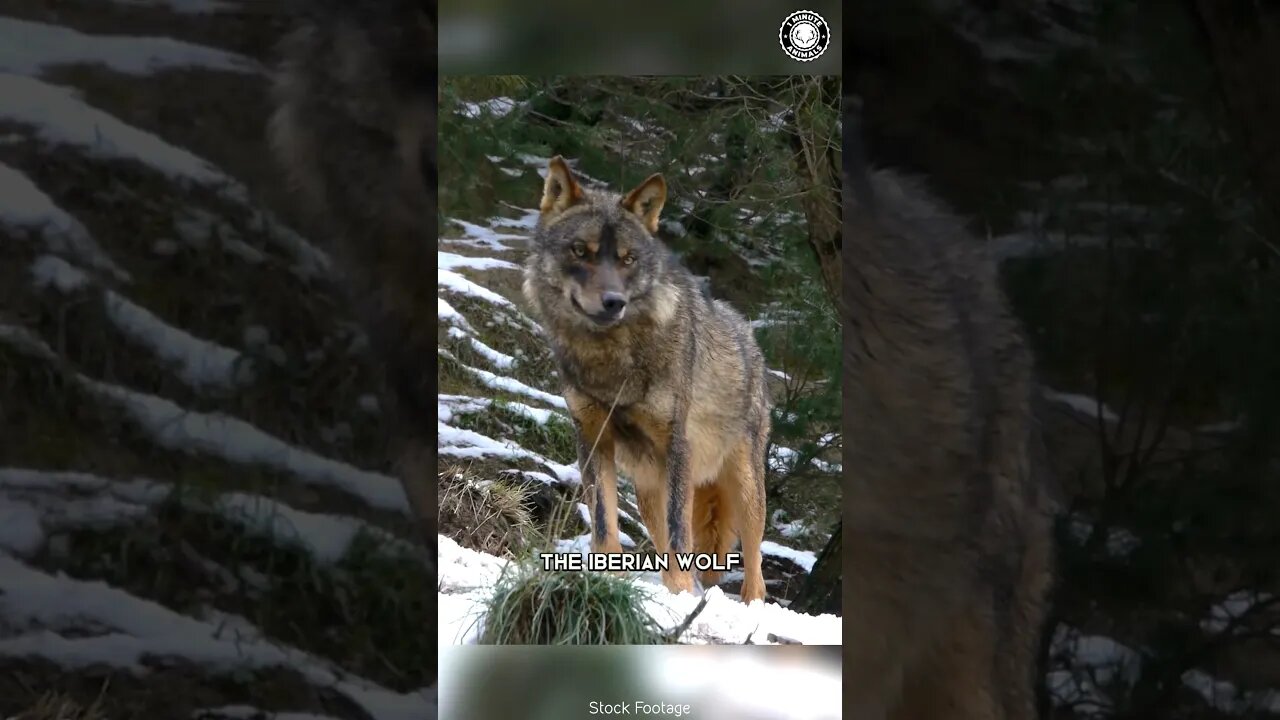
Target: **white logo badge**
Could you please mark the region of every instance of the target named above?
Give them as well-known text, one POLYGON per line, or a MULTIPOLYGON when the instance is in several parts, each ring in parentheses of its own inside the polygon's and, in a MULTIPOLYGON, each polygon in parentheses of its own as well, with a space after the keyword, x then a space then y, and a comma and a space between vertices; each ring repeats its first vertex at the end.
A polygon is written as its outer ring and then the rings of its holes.
POLYGON ((779 41, 785 53, 794 60, 808 62, 820 56, 827 48, 830 38, 829 28, 825 20, 815 12, 805 10, 791 13, 780 26, 779 41))

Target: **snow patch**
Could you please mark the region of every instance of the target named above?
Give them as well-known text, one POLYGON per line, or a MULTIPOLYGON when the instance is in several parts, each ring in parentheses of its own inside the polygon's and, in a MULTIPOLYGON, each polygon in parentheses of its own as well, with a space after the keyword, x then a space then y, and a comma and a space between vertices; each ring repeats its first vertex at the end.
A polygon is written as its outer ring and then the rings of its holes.
POLYGON ((1059 392, 1048 388, 1042 388, 1042 396, 1051 401, 1065 405, 1080 413, 1092 418, 1101 413, 1104 421, 1114 423, 1119 421, 1119 416, 1107 406, 1094 398, 1083 395, 1059 392))
POLYGON ((459 362, 454 355, 443 349, 437 350, 440 356, 456 362, 464 370, 489 387, 538 400, 560 409, 567 410, 567 405, 562 397, 529 386, 513 378, 497 375, 485 370, 468 366, 459 362))
POLYGON ((438 250, 437 254, 438 262, 438 269, 451 270, 462 268, 479 270, 502 269, 521 270, 521 266, 512 262, 495 258, 465 256, 438 250))
POLYGON ((438 285, 448 290, 462 294, 476 297, 501 307, 514 309, 514 304, 505 297, 482 286, 453 271, 444 269, 438 269, 438 285))
POLYGON ((33 126, 39 139, 47 143, 74 146, 99 159, 136 161, 176 181, 188 182, 217 189, 222 196, 251 210, 251 224, 297 258, 299 272, 308 276, 328 272, 331 262, 327 255, 283 224, 270 213, 250 206, 247 189, 207 160, 167 143, 155 135, 126 124, 115 117, 83 102, 76 91, 19 75, 0 73, 0 96, 6 99, 0 107, 0 118, 33 126))
MULTIPOLYGON (((50 251, 80 259, 87 265, 107 272, 122 282, 129 282, 130 276, 113 262, 91 236, 87 229, 75 218, 60 208, 27 176, 4 163, 0 163, 0 224, 40 231, 50 251)), ((0 88, 0 96, 6 97, 5 106, 12 102, 0 88)), ((0 116, 6 113, 5 107, 0 106, 0 116)))
POLYGON ((47 629, 0 638, 0 656, 43 658, 70 671, 101 664, 145 676, 147 657, 180 658, 219 671, 289 668, 297 671, 314 686, 330 688, 348 698, 376 720, 417 720, 435 715, 434 703, 425 690, 402 695, 342 670, 327 661, 270 639, 241 617, 223 616, 202 620, 181 615, 150 600, 142 599, 100 581, 84 581, 38 571, 10 557, 0 556, 0 615, 13 627, 35 626, 73 629, 84 626, 113 628, 106 633, 65 636, 47 629))
POLYGON ((200 67, 219 71, 245 73, 263 73, 263 66, 247 57, 221 50, 164 37, 146 37, 115 35, 90 35, 65 27, 0 16, 0 71, 36 76, 49 67, 72 64, 99 64, 117 72, 135 75, 147 75, 172 68, 200 67))
MULTIPOLYGON (((168 324, 147 310, 111 290, 103 290, 103 302, 107 317, 121 332, 147 348, 158 358, 176 365, 179 377, 191 388, 219 387, 228 388, 252 380, 252 371, 239 352, 194 336, 181 329, 168 324)), ((32 274, 38 287, 52 286, 65 293, 74 291, 84 286, 89 280, 83 272, 56 256, 46 255, 40 257, 33 263, 32 274)))

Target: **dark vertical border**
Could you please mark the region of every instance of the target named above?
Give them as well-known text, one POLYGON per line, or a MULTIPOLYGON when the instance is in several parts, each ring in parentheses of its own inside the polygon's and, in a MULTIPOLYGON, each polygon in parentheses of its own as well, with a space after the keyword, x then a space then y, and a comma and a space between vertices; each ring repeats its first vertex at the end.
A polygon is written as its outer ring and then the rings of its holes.
MULTIPOLYGON (((430 238, 433 249, 439 245, 438 230, 438 142, 439 85, 439 58, 438 54, 439 16, 437 0, 421 0, 431 26, 429 54, 430 73, 427 79, 431 98, 429 102, 426 151, 424 170, 426 189, 430 204, 429 212, 430 238)), ((438 648, 439 620, 438 593, 429 599, 427 604, 430 609, 430 629, 424 629, 437 647, 430 685, 437 690, 436 718, 439 718, 438 697, 438 685, 440 661, 438 648)), ((425 539, 430 552, 438 586, 438 509, 439 505, 438 484, 432 481, 429 495, 435 518, 430 529, 431 537, 425 539)), ((434 352, 424 362, 430 369, 429 393, 433 396, 438 396, 438 356, 434 352)), ((438 439, 433 435, 430 446, 432 468, 436 465, 438 439)), ((432 336, 438 335, 438 316, 433 316, 432 336)))
MULTIPOLYGON (((843 487, 842 499, 843 507, 842 517, 846 519, 856 517, 852 504, 855 496, 850 487, 857 481, 851 476, 856 469, 852 443, 858 441, 848 434, 848 421, 853 411, 849 388, 853 387, 852 370, 853 344, 855 337, 849 287, 857 276, 851 264, 850 240, 855 229, 853 225, 854 198, 856 193, 871 194, 865 173, 859 171, 865 166, 851 81, 852 72, 847 72, 844 78, 841 110, 842 120, 842 230, 844 242, 842 248, 842 300, 839 310, 842 344, 842 433, 844 440, 842 449, 843 487)), ((851 567, 853 554, 848 547, 848 534, 842 534, 842 617, 846 617, 852 605, 851 594, 854 590, 855 569, 851 567)), ((850 626, 847 622, 843 625, 842 648, 851 648, 859 639, 850 635, 850 626)), ((843 694, 845 716, 852 717, 848 691, 843 694)), ((847 686, 849 678, 845 675, 842 679, 847 686)))

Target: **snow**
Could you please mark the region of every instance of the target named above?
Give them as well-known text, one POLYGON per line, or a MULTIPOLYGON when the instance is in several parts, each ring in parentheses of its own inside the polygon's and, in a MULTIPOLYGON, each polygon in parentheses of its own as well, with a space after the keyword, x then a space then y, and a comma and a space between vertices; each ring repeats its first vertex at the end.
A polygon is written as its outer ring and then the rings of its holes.
POLYGON ((479 270, 502 269, 521 270, 521 266, 512 262, 495 258, 466 256, 456 254, 443 251, 437 251, 438 269, 451 270, 462 268, 479 270))
POLYGON ((463 328, 469 327, 466 322, 465 317, 460 314, 454 307, 443 298, 438 297, 438 319, 445 322, 456 324, 463 328))
POLYGON ((287 471, 315 484, 332 485, 362 499, 371 506, 382 509, 402 510, 406 507, 400 486, 394 479, 375 473, 363 471, 286 443, 241 420, 218 413, 208 414, 186 410, 167 400, 95 382, 94 389, 116 400, 163 446, 184 451, 214 454, 232 462, 264 465, 287 471))
MULTIPOLYGON (((1144 654, 1109 637, 1085 634, 1061 624, 1054 632, 1050 655, 1066 665, 1047 673, 1047 679, 1051 696, 1056 706, 1071 705, 1077 712, 1104 713, 1111 709, 1107 696, 1098 689, 1116 683, 1132 687, 1141 676, 1144 654)), ((1199 669, 1190 669, 1181 676, 1183 685, 1199 695, 1215 709, 1228 714, 1241 714, 1253 710, 1280 712, 1280 693, 1275 690, 1239 691, 1232 683, 1220 680, 1199 669)))
POLYGON ((23 76, 0 73, 0 95, 7 100, 0 107, 0 116, 12 121, 34 126, 39 138, 49 143, 75 146, 98 158, 116 160, 133 160, 144 164, 172 179, 193 182, 204 185, 233 185, 231 178, 206 161, 185 150, 170 145, 154 135, 126 124, 116 118, 81 101, 76 91, 23 76))
POLYGON ((1048 400, 1068 406, 1080 413, 1092 417, 1096 417, 1100 411, 1105 421, 1114 423, 1119 421, 1119 416, 1104 404, 1100 403, 1097 399, 1082 395, 1061 392, 1044 387, 1041 394, 1048 400))
POLYGON ((38 288, 54 287, 61 292, 68 293, 76 291, 86 286, 89 282, 88 276, 82 271, 63 260, 54 256, 45 255, 38 258, 33 264, 31 270, 34 285, 38 288))
MULTIPOLYGON (((767 644, 770 632, 780 638, 805 644, 841 644, 842 620, 830 615, 813 616, 792 612, 777 604, 757 602, 748 606, 726 595, 716 586, 704 592, 708 605, 690 627, 683 641, 697 643, 743 643, 750 634, 754 643, 767 644)), ((440 644, 457 644, 474 641, 478 628, 473 627, 483 614, 483 605, 494 585, 508 567, 508 561, 461 546, 449 537, 439 535, 440 644)), ((649 591, 643 607, 667 630, 678 627, 701 599, 687 593, 673 595, 654 577, 637 579, 649 591)), ((590 537, 585 535, 565 545, 561 552, 583 551, 590 537)))
POLYGON ((496 584, 508 565, 506 560, 462 546, 446 535, 438 535, 438 555, 440 563, 438 574, 438 585, 442 593, 486 589, 496 584))
MULTIPOLYGON (((191 387, 198 389, 208 387, 232 387, 252 378, 251 368, 239 352, 197 337, 166 323, 147 310, 111 290, 104 290, 103 302, 107 317, 120 331, 148 349, 158 358, 176 364, 180 378, 191 387)), ((58 257, 44 254, 33 263, 32 274, 38 287, 52 286, 63 292, 72 292, 84 286, 89 280, 84 273, 58 257)))
MULTIPOLYGON (((564 542, 565 552, 580 553, 586 552, 589 547, 590 539, 590 533, 564 542)), ((590 529, 594 527, 589 508, 585 503, 577 502, 575 508, 586 527, 590 529)), ((618 533, 619 544, 625 549, 634 549, 637 545, 635 540, 619 528, 618 533)), ((618 513, 620 518, 627 515, 619 508, 618 513)))
POLYGON ((39 520, 39 510, 31 504, 4 497, 4 502, 0 504, 0 552, 7 552, 23 557, 30 556, 37 552, 44 545, 44 532, 39 520))
MULTIPOLYGON (((799 453, 793 449, 782 446, 774 445, 770 448, 768 460, 769 466, 776 471, 785 473, 793 470, 799 459, 799 453)), ((810 464, 822 472, 833 473, 841 472, 840 464, 825 461, 816 457, 810 459, 810 464)))
POLYGON ((113 483, 103 478, 84 474, 0 467, 0 555, 6 552, 19 557, 33 557, 45 546, 52 534, 60 530, 77 529, 105 530, 133 524, 148 512, 149 506, 168 496, 169 489, 144 480, 129 480, 113 483))
POLYGON ((532 233, 536 228, 542 212, 538 209, 521 208, 504 202, 505 207, 521 214, 516 218, 510 218, 499 216, 490 218, 489 222, 495 227, 510 227, 532 233))
POLYGON ((785 520, 785 512, 780 509, 774 512, 771 517, 771 523, 777 532, 784 537, 790 539, 804 536, 813 532, 812 526, 806 521, 797 519, 789 522, 785 520))
POLYGON ((512 356, 497 351, 474 336, 456 327, 450 327, 447 333, 449 337, 467 341, 474 350, 499 369, 508 370, 515 365, 516 359, 512 356))
POLYGON ((120 330, 151 350, 159 358, 177 364, 179 377, 187 384, 196 389, 211 386, 229 388, 252 380, 252 368, 239 352, 194 336, 181 329, 168 324, 147 310, 109 289, 104 295, 104 303, 108 317, 120 330))
MULTIPOLYGON (((1201 627, 1205 632, 1215 635, 1226 632, 1232 625, 1256 610, 1257 606, 1275 603, 1274 597, 1268 593, 1244 590, 1240 590, 1229 595, 1210 609, 1209 617, 1201 622, 1201 627)), ((1272 629, 1272 635, 1280 637, 1280 629, 1272 629)))
POLYGON ((441 349, 437 353, 442 357, 458 362, 459 366, 467 372, 489 387, 507 392, 532 398, 561 409, 567 410, 567 405, 562 397, 529 386, 513 378, 497 375, 485 370, 468 366, 457 361, 457 358, 446 350, 441 349))
POLYGON ((649 596, 644 602, 644 608, 666 631, 678 627, 693 611, 701 599, 707 599, 707 606, 690 625, 682 641, 696 644, 713 643, 743 644, 750 637, 754 644, 771 644, 769 636, 773 635, 782 640, 808 644, 842 644, 842 619, 832 615, 814 616, 793 612, 777 604, 757 601, 748 606, 728 596, 717 586, 709 587, 701 598, 689 593, 673 594, 660 584, 651 581, 649 596))
POLYGON ((511 459, 529 459, 546 467, 553 472, 561 483, 576 484, 581 482, 580 472, 575 466, 562 464, 546 458, 539 454, 523 448, 513 441, 499 441, 474 431, 453 427, 442 421, 438 421, 438 454, 456 457, 499 457, 511 459))
POLYGON ((515 308, 514 304, 505 297, 482 286, 453 271, 445 269, 438 269, 438 285, 451 291, 479 298, 505 308, 515 308))
POLYGON ((520 104, 508 97, 497 97, 480 102, 462 102, 458 114, 470 119, 476 119, 484 115, 488 115, 499 118, 504 117, 520 104))
POLYGON ((252 532, 301 547, 320 562, 336 562, 344 557, 359 534, 368 530, 368 525, 357 518, 301 511, 266 497, 242 493, 229 493, 219 497, 214 506, 227 517, 248 526, 252 532))
MULTIPOLYGON (((117 480, 91 474, 18 468, 0 468, 0 500, 4 501, 0 519, 7 521, 0 529, 0 546, 16 550, 21 543, 5 539, 27 537, 37 550, 43 542, 43 536, 30 531, 86 528, 102 530, 131 524, 147 514, 154 505, 173 496, 173 485, 141 479, 117 480)), ((250 534, 268 538, 282 546, 300 548, 322 563, 338 562, 346 555, 355 539, 364 534, 378 541, 378 551, 397 556, 416 555, 416 547, 359 518, 299 510, 269 497, 241 492, 227 492, 207 502, 194 497, 180 496, 179 500, 186 506, 199 511, 211 511, 246 528, 250 534)))
POLYGON ((204 413, 185 409, 168 400, 81 376, 81 382, 94 393, 114 401, 160 445, 169 449, 213 455, 233 463, 260 465, 288 472, 308 483, 334 487, 359 498, 373 508, 405 512, 408 506, 400 485, 394 478, 362 470, 289 444, 239 419, 220 413, 204 413))
POLYGON ((1216 679, 1202 671, 1193 669, 1184 673, 1181 678, 1184 686, 1195 692, 1209 705, 1220 712, 1232 715, 1243 715, 1250 712, 1280 713, 1280 691, 1274 690, 1250 691, 1242 692, 1231 682, 1216 679))
MULTIPOLYGON (((50 251, 81 259, 89 266, 109 273, 122 282, 129 282, 130 276, 116 265, 94 240, 88 231, 79 221, 63 210, 30 179, 19 171, 0 162, 0 224, 16 228, 26 228, 40 231, 50 251)), ((6 112, 0 105, 0 116, 6 112)), ((6 95, 6 105, 11 101, 6 95)))
MULTIPOLYGON (((704 594, 707 604, 703 611, 692 622, 682 640, 689 642, 726 642, 736 644, 744 643, 749 636, 753 643, 768 644, 770 635, 804 644, 842 644, 842 622, 839 617, 830 615, 813 616, 792 612, 777 604, 757 602, 747 605, 726 596, 719 587, 711 587, 704 594)), ((654 586, 650 598, 645 603, 645 610, 653 615, 662 627, 669 630, 680 625, 696 607, 700 599, 688 593, 673 595, 663 587, 654 586)))
MULTIPOLYGON (((115 480, 84 473, 0 467, 0 622, 21 632, 0 638, 0 658, 43 658, 69 671, 102 664, 144 676, 157 658, 182 659, 219 673, 277 667, 294 669, 315 686, 331 688, 350 699, 377 720, 411 720, 433 711, 430 691, 400 694, 353 675, 324 660, 268 639, 244 618, 214 613, 202 619, 181 615, 149 600, 134 596, 100 581, 82 581, 32 568, 11 556, 32 556, 44 545, 46 532, 64 528, 105 528, 133 522, 151 506, 170 495, 174 487, 144 480, 115 480)), ((213 509, 238 522, 256 525, 254 531, 304 548, 321 561, 339 560, 365 526, 361 520, 299 511, 265 497, 230 492, 214 501, 213 509)), ((197 556, 192 559, 224 572, 220 566, 197 556)), ((404 541, 392 540, 380 546, 393 549, 404 541)))
MULTIPOLYGON (((438 419, 442 422, 449 422, 455 413, 463 414, 481 412, 491 407, 493 403, 491 399, 459 395, 441 394, 438 398, 438 419)), ((554 416, 565 422, 569 422, 567 418, 559 413, 513 401, 503 401, 501 405, 503 409, 527 418, 541 426, 550 421, 554 416)))
POLYGON ((305 275, 326 273, 332 263, 327 255, 284 225, 270 213, 248 205, 248 190, 210 162, 182 149, 169 144, 155 135, 126 124, 113 116, 83 102, 75 90, 50 84, 24 76, 0 73, 0 96, 6 99, 0 107, 0 118, 32 126, 38 138, 52 144, 73 146, 98 159, 136 161, 173 180, 215 188, 226 198, 247 207, 251 213, 251 224, 298 259, 297 271, 305 275))
POLYGON ((446 218, 447 222, 457 225, 462 228, 465 237, 458 239, 441 238, 440 242, 458 244, 487 250, 503 252, 514 249, 503 241, 510 240, 522 241, 527 240, 526 236, 500 233, 479 225, 455 218, 446 218))
POLYGON ((225 51, 162 37, 142 37, 118 35, 90 35, 65 27, 0 16, 0 71, 36 75, 53 66, 72 64, 99 64, 117 72, 138 75, 144 75, 175 68, 198 67, 227 72, 260 73, 264 71, 260 64, 246 57, 225 51))
POLYGON ((281 668, 294 669, 314 685, 330 688, 348 698, 376 720, 418 720, 436 713, 427 691, 401 694, 336 668, 327 661, 263 637, 260 631, 242 618, 230 616, 205 620, 184 616, 154 602, 134 596, 100 581, 85 581, 38 571, 12 558, 0 555, 0 614, 11 626, 73 629, 87 625, 100 633, 64 636, 45 628, 0 638, 0 657, 39 657, 70 671, 101 664, 145 676, 147 669, 146 659, 159 657, 180 658, 219 672, 281 668))
POLYGON ((816 560, 816 556, 813 552, 793 549, 771 541, 766 540, 761 543, 762 554, 783 558, 788 560, 803 568, 807 572, 811 572, 816 560))
MULTIPOLYGON (((1128 529, 1120 527, 1112 527, 1108 529, 1105 545, 1108 555, 1117 559, 1122 559, 1127 557, 1135 551, 1142 543, 1141 538, 1128 529)), ((1094 522, 1086 515, 1082 513, 1074 513, 1070 516, 1068 528, 1073 539, 1082 546, 1089 540, 1094 530, 1094 522)))

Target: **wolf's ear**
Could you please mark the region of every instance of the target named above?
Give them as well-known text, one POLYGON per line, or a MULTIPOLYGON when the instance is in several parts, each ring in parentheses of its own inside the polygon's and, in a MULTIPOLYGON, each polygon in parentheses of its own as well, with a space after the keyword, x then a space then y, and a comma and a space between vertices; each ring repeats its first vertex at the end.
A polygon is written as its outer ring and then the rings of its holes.
POLYGON ((583 192, 562 157, 558 155, 550 159, 540 207, 541 213, 545 216, 559 214, 580 201, 584 198, 583 192))
POLYGON ((665 180, 661 174, 653 174, 640 185, 634 189, 623 198, 622 205, 625 209, 637 215, 651 233, 657 231, 660 212, 665 202, 667 191, 665 180))

